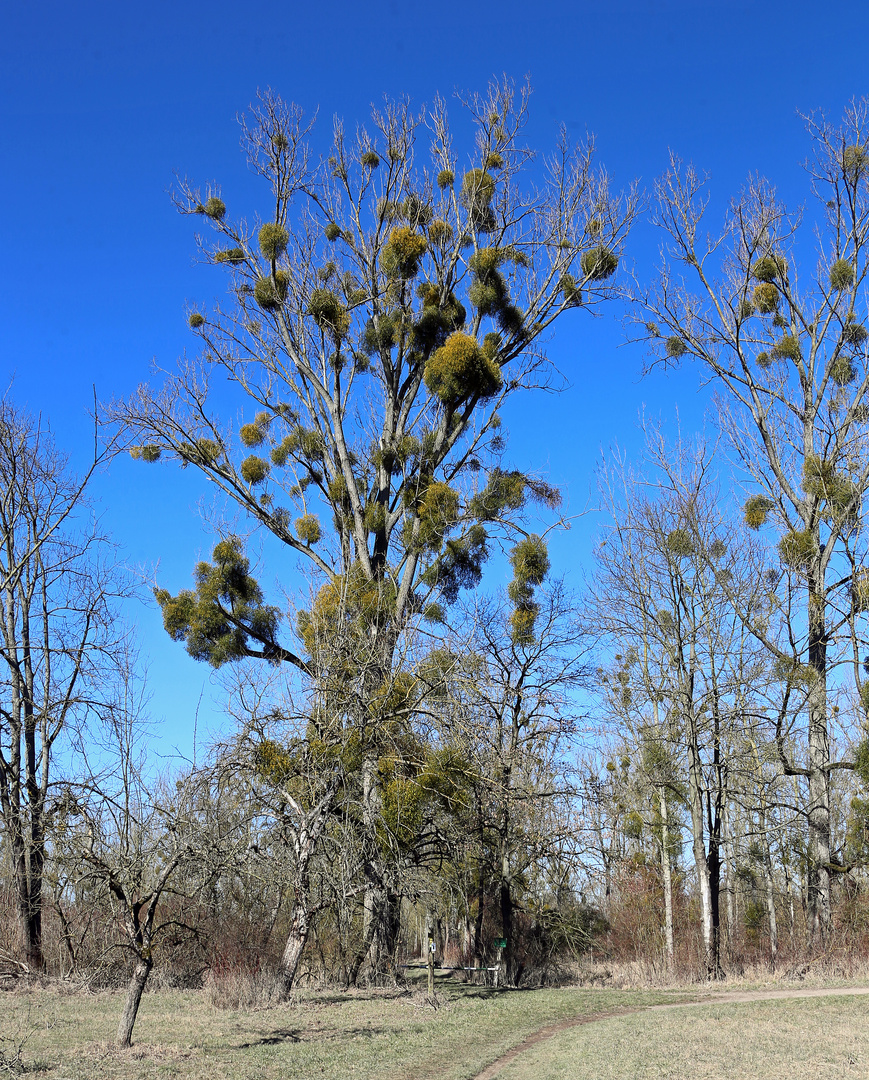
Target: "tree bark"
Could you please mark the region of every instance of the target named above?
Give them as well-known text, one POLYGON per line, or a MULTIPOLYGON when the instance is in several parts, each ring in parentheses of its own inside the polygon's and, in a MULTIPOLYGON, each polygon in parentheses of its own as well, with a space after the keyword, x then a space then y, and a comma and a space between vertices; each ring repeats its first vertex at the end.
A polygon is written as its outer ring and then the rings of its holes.
POLYGON ((147 980, 154 964, 149 954, 138 958, 134 971, 128 986, 127 995, 124 1009, 117 1032, 116 1041, 118 1046, 124 1048, 131 1046, 131 1038, 133 1029, 147 980))

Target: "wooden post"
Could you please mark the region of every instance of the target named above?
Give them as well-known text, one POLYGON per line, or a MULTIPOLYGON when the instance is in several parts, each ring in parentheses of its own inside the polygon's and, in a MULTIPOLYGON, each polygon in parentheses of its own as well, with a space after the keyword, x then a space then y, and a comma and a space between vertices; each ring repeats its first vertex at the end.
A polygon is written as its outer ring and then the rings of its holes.
POLYGON ((427 958, 428 972, 428 992, 430 996, 434 997, 434 982, 435 942, 433 937, 429 935, 427 943, 427 950, 428 954, 427 958))

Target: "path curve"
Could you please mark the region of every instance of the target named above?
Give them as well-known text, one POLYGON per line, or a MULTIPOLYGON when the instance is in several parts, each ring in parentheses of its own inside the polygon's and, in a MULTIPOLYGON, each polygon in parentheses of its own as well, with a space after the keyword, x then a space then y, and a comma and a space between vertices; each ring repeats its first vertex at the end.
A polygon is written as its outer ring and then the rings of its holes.
POLYGON ((591 1014, 561 1021, 544 1027, 526 1037, 520 1044, 504 1054, 475 1076, 474 1080, 493 1080, 507 1064, 536 1044, 571 1028, 604 1021, 642 1012, 681 1009, 719 1003, 741 1003, 745 1002, 835 996, 869 995, 869 987, 841 987, 837 988, 814 988, 767 991, 730 991, 709 993, 694 1000, 637 1007, 632 1007, 591 1014))

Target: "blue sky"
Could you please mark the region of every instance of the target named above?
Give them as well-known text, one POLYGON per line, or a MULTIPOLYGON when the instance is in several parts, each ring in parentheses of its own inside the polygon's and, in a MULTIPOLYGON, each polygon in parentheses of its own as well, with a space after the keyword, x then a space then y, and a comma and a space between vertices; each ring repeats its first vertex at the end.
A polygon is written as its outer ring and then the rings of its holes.
MULTIPOLYGON (((193 341, 184 320, 186 302, 208 303, 221 294, 220 276, 193 263, 192 227, 174 211, 167 194, 176 171, 198 181, 219 180, 229 204, 255 208, 260 193, 239 152, 235 116, 267 85, 319 115, 319 139, 325 148, 333 114, 352 125, 385 95, 407 95, 420 106, 437 92, 482 89, 493 74, 532 78, 534 92, 527 142, 545 151, 563 122, 577 139, 591 131, 616 187, 637 177, 647 188, 665 166, 669 147, 711 173, 714 216, 752 171, 767 174, 785 197, 799 203, 809 195, 799 163, 809 150, 798 111, 824 110, 835 119, 849 99, 869 93, 864 43, 869 35, 869 4, 753 3, 668 0, 491 4, 295 3, 163 3, 49 3, 6 5, 0 48, 0 182, 6 242, 0 299, 3 380, 17 402, 44 416, 75 461, 87 453, 92 386, 101 399, 124 395, 149 376, 151 362, 168 368, 193 341)), ((563 396, 528 399, 509 419, 515 464, 541 470, 564 488, 574 513, 587 504, 596 459, 616 443, 634 452, 639 410, 672 422, 678 408, 683 431, 701 426, 708 402, 694 370, 640 379, 642 352, 622 344, 621 312, 610 308, 599 321, 571 312, 549 347, 571 384, 563 396)), ((123 460, 95 485, 105 522, 131 562, 174 591, 188 584, 193 564, 214 542, 199 513, 203 490, 192 475, 123 460)), ((153 706, 167 745, 189 750, 196 704, 203 695, 201 729, 217 721, 209 674, 166 638, 153 604, 133 610, 151 666, 153 706)), ((594 515, 586 515, 554 545, 556 568, 576 580, 588 554, 594 515)), ((656 239, 648 227, 639 225, 627 250, 641 278, 655 265, 656 239)))

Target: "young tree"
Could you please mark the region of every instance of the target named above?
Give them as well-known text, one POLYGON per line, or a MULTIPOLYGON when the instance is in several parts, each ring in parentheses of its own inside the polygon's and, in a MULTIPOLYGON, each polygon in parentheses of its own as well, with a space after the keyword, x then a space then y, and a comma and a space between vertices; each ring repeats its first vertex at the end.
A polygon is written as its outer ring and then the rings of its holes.
MULTIPOLYGON (((182 182, 176 199, 182 212, 204 218, 216 241, 199 241, 203 257, 229 274, 230 304, 188 318, 204 349, 198 362, 184 361, 158 391, 147 387, 112 411, 135 441, 134 455, 151 462, 164 455, 195 469, 229 499, 250 528, 262 528, 310 571, 316 589, 309 609, 298 613, 298 644, 279 638, 279 616, 251 576, 239 541, 223 540, 212 563, 199 566, 195 591, 158 594, 168 630, 195 656, 216 665, 250 656, 289 663, 313 683, 341 674, 356 700, 342 709, 343 739, 358 739, 364 827, 368 836, 368 918, 377 921, 380 959, 392 949, 397 899, 376 837, 382 800, 377 768, 409 721, 397 663, 402 635, 423 619, 437 625, 447 604, 479 581, 490 544, 515 533, 529 499, 556 505, 554 489, 523 472, 504 468, 500 408, 521 390, 554 384, 540 341, 557 320, 573 309, 593 310, 611 295, 622 244, 637 209, 636 193, 614 199, 603 170, 594 170, 591 145, 572 147, 565 136, 529 183, 533 155, 522 141, 529 96, 505 81, 463 101, 476 138, 467 156, 456 150, 443 101, 416 117, 407 102, 389 103, 350 139, 337 122, 330 156, 315 163, 303 113, 268 93, 241 125, 250 163, 270 187, 271 203, 263 219, 231 215, 217 190, 202 192, 182 182), (218 378, 227 380, 245 420, 236 431, 218 418, 212 392, 218 378)), ((531 593, 518 597, 517 619, 532 627, 531 593)))
POLYGON ((830 695, 838 668, 850 664, 860 694, 865 686, 860 660, 865 642, 866 546, 861 514, 869 477, 867 438, 869 415, 865 284, 869 270, 869 127, 866 101, 850 106, 840 128, 815 115, 806 118, 814 152, 806 166, 818 212, 806 221, 815 238, 814 255, 802 248, 803 212, 788 212, 766 180, 754 177, 732 205, 720 234, 707 234, 703 220, 709 199, 705 178, 673 157, 670 168, 657 185, 657 224, 667 233, 669 258, 653 291, 634 294, 645 309, 641 334, 653 346, 654 363, 673 364, 694 357, 723 391, 722 422, 754 490, 744 507, 748 528, 772 527, 778 540, 778 552, 795 600, 780 639, 755 631, 775 659, 807 674, 805 703, 791 715, 804 728, 795 754, 785 754, 786 772, 806 779, 810 874, 810 930, 816 943, 826 939, 831 921, 831 784, 834 771, 851 765, 831 757, 830 695))
POLYGON ((210 791, 211 777, 205 770, 180 775, 174 781, 154 775, 150 769, 145 746, 145 687, 128 648, 118 653, 115 682, 101 704, 101 738, 94 738, 85 756, 81 776, 67 786, 59 807, 64 816, 63 859, 77 880, 102 891, 114 913, 122 945, 134 961, 116 1037, 118 1046, 129 1047, 142 996, 155 962, 155 946, 169 935, 187 935, 195 929, 183 919, 183 905, 196 899, 210 875, 235 858, 234 837, 236 822, 216 810, 210 791))
POLYGON ((113 621, 112 601, 126 589, 107 557, 107 541, 85 517, 84 489, 92 468, 77 478, 38 421, 21 412, 5 399, 0 402, 0 820, 11 854, 23 956, 31 971, 43 967, 42 920, 47 834, 50 826, 57 741, 79 727, 99 692, 102 670, 119 637, 113 621))

